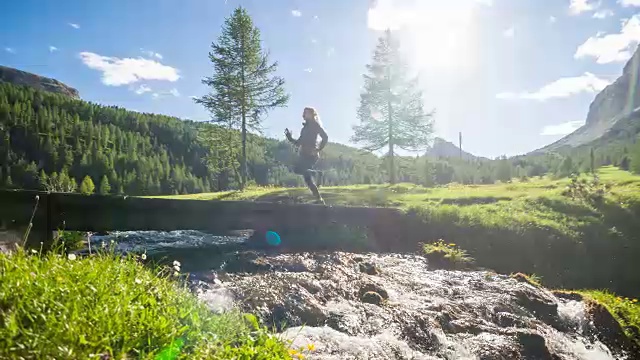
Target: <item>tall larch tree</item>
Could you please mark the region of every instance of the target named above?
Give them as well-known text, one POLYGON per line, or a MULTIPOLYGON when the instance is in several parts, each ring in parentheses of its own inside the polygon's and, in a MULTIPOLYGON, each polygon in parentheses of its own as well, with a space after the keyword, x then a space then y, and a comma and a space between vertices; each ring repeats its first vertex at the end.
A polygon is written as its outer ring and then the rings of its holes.
POLYGON ((246 150, 247 134, 248 130, 261 131, 261 119, 273 108, 286 106, 290 97, 284 91, 284 78, 275 75, 277 68, 277 62, 270 62, 268 53, 262 49, 259 30, 254 24, 246 9, 239 7, 226 19, 217 43, 212 43, 209 58, 214 68, 214 75, 205 78, 201 81, 212 89, 210 93, 194 100, 207 108, 211 114, 213 122, 224 124, 229 128, 241 130, 240 188, 243 189, 247 180, 247 154, 246 150))
POLYGON ((360 124, 353 126, 354 134, 351 140, 369 151, 376 151, 388 146, 389 180, 392 184, 396 182, 395 147, 410 151, 417 151, 428 147, 433 131, 433 113, 425 113, 422 97, 417 77, 410 77, 409 69, 400 52, 400 44, 389 29, 379 40, 373 55, 372 63, 367 66, 368 73, 364 75, 364 89, 360 97, 360 103, 357 113, 360 124))

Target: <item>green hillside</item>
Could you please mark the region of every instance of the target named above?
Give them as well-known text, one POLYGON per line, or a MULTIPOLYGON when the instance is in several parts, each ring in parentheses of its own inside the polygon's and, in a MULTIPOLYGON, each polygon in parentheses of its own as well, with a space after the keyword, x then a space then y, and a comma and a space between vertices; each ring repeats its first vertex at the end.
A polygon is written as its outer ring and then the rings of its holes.
MULTIPOLYGON (((206 126, 223 135, 227 130, 211 125, 160 115, 133 112, 121 108, 99 105, 8 83, 0 83, 0 156, 2 160, 0 186, 30 189, 46 188, 53 176, 62 187, 69 180, 78 184, 88 175, 98 189, 108 189, 108 193, 124 193, 132 195, 181 194, 223 190, 235 188, 237 181, 235 174, 217 173, 208 168, 205 158, 210 151, 199 138, 199 130, 206 126), (101 186, 105 179, 109 186, 101 186)), ((289 165, 294 155, 292 147, 281 141, 251 136, 248 151, 250 177, 255 183, 265 185, 293 186, 302 184, 301 178, 290 171, 289 165)), ((379 182, 383 179, 378 158, 339 144, 328 144, 319 166, 330 170, 325 177, 328 184, 379 182)))

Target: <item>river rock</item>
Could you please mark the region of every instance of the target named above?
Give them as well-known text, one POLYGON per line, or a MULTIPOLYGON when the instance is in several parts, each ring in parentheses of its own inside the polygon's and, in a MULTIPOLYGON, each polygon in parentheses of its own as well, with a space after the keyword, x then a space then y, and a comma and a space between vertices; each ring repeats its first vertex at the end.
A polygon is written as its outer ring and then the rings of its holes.
POLYGON ((361 299, 362 302, 371 304, 380 305, 382 304, 384 300, 380 294, 376 292, 373 291, 369 291, 362 294, 361 299))
POLYGON ((634 354, 638 354, 640 359, 640 347, 626 336, 623 329, 619 323, 607 309, 606 307, 590 299, 586 303, 585 310, 587 317, 595 325, 590 334, 611 348, 616 349, 620 349, 619 354, 627 353, 634 354))
POLYGON ((523 286, 516 290, 514 294, 516 298, 516 302, 523 307, 534 314, 539 319, 550 324, 555 323, 558 317, 558 305, 556 301, 552 296, 552 295, 542 291, 535 291, 533 286, 527 284, 527 286, 523 286))
POLYGON ((517 332, 517 339, 522 348, 521 354, 524 359, 549 360, 560 360, 560 358, 556 356, 551 354, 546 344, 545 338, 539 334, 531 332, 517 332))
POLYGON ((359 297, 362 299, 365 294, 365 293, 369 293, 372 292, 377 294, 384 300, 388 300, 389 296, 386 290, 379 285, 372 283, 367 283, 360 288, 359 293, 359 297))
POLYGON ((360 262, 359 264, 359 268, 361 272, 371 275, 378 275, 380 272, 376 265, 372 263, 366 262, 360 262))

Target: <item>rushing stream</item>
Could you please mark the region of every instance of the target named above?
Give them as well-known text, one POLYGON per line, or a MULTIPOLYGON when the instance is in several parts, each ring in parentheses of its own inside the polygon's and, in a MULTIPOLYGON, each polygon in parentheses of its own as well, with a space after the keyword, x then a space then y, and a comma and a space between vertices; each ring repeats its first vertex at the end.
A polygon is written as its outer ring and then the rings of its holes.
POLYGON ((315 350, 305 356, 309 359, 596 359, 635 359, 638 354, 622 355, 620 349, 609 348, 597 339, 597 330, 585 311, 585 303, 579 298, 555 295, 548 291, 503 275, 482 271, 451 271, 431 269, 425 259, 419 256, 394 254, 309 253, 284 254, 246 250, 243 237, 217 237, 193 231, 166 232, 127 232, 93 238, 93 244, 115 238, 119 248, 126 251, 146 251, 152 257, 179 260, 183 265, 183 270, 192 273, 193 290, 216 312, 236 308, 256 314, 267 324, 276 327, 297 346, 314 345, 315 350))

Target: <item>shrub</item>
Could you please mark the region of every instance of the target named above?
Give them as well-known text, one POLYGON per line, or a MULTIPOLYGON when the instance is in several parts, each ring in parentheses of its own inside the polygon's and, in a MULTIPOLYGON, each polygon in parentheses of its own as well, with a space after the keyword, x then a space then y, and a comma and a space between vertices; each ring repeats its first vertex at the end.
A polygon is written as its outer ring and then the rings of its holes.
POLYGON ((535 274, 528 275, 523 273, 514 273, 516 274, 511 274, 510 277, 522 282, 525 282, 537 287, 541 287, 542 285, 542 278, 539 276, 535 274))
POLYGON ((597 205, 602 203, 606 194, 607 194, 610 188, 609 184, 603 184, 601 183, 597 174, 593 174, 593 178, 589 182, 586 178, 579 179, 575 173, 570 176, 570 183, 562 193, 563 196, 569 197, 575 200, 580 200, 593 205, 597 205))
POLYGON ((465 268, 473 263, 473 259, 463 250, 458 247, 453 243, 446 243, 441 239, 434 243, 422 244, 423 251, 430 264, 434 265, 435 267, 452 268, 465 268))

